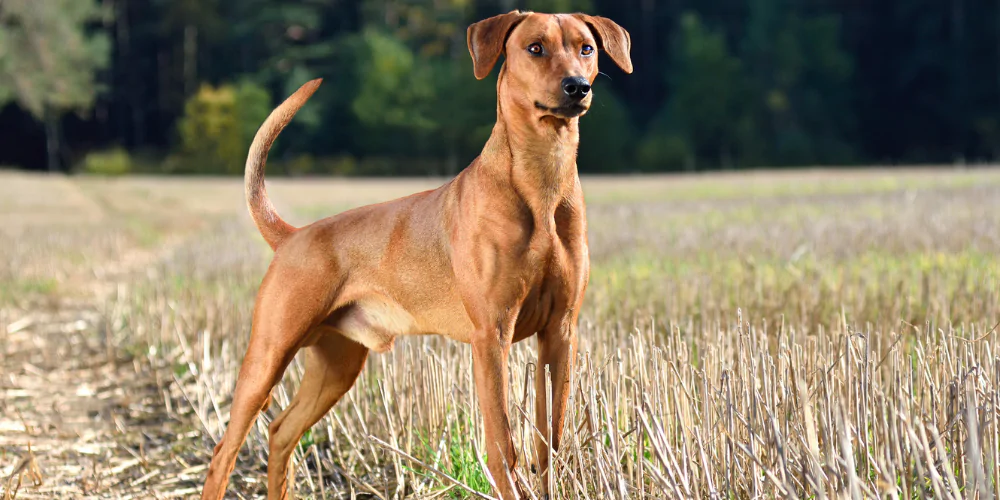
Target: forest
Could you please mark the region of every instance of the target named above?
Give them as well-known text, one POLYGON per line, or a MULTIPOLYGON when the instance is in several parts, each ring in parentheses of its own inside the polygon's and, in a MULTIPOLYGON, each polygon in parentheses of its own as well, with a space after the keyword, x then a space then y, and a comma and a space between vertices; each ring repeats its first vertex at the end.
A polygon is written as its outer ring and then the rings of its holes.
POLYGON ((805 0, 96 0, 2 0, 0 12, 0 165, 27 169, 113 173, 240 174, 252 135, 273 106, 310 78, 323 77, 325 83, 278 142, 272 157, 274 175, 451 175, 477 156, 495 120, 495 78, 477 82, 466 45, 466 28, 472 22, 514 9, 548 12, 582 12, 609 17, 631 32, 634 74, 627 75, 603 58, 592 111, 582 119, 579 167, 583 173, 617 173, 774 167, 994 162, 1000 154, 1000 0, 934 0, 805 0))

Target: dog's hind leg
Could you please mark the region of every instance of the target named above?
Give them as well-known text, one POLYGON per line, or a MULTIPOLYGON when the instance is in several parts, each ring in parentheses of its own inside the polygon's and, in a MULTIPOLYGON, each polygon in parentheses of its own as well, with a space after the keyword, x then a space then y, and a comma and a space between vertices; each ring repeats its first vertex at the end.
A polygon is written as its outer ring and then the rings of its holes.
POLYGON ((287 499, 287 488, 288 464, 293 451, 306 431, 322 418, 353 385, 365 363, 368 351, 365 347, 341 335, 331 328, 323 327, 317 342, 306 349, 305 371, 299 388, 290 404, 270 425, 268 469, 268 499, 287 499))
POLYGON ((250 341, 237 381, 227 429, 215 448, 201 498, 205 500, 218 500, 223 498, 238 452, 255 420, 269 398, 271 390, 281 378, 288 364, 299 350, 309 339, 309 334, 328 311, 329 292, 324 283, 306 269, 291 269, 275 260, 264 279, 256 304, 250 341))
POLYGON ((545 444, 551 435, 551 446, 553 451, 559 451, 568 397, 572 390, 570 383, 577 347, 577 337, 576 318, 572 322, 538 333, 539 359, 535 375, 536 398, 535 410, 537 428, 544 436, 535 436, 535 452, 544 495, 550 494, 549 482, 550 466, 548 448, 545 444), (546 367, 551 378, 551 414, 547 412, 546 367))

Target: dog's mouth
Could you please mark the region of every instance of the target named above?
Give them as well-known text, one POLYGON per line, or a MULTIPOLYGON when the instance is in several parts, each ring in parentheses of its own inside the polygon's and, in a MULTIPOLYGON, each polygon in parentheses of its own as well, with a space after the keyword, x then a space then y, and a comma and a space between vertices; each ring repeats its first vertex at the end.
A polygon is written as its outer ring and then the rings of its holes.
POLYGON ((582 103, 578 102, 571 103, 556 107, 552 107, 546 106, 536 100, 535 107, 538 109, 546 113, 562 118, 573 118, 578 117, 587 112, 589 108, 582 103))

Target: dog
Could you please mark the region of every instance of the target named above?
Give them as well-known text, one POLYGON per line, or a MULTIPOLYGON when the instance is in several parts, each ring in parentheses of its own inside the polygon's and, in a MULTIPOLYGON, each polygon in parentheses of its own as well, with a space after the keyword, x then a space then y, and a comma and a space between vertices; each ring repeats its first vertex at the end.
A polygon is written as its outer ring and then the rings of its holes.
MULTIPOLYGON (((485 79, 503 54, 497 89, 497 121, 481 155, 453 179, 437 189, 348 211, 297 229, 281 219, 267 197, 263 176, 268 151, 274 140, 321 83, 319 79, 307 83, 274 110, 261 127, 250 148, 245 171, 245 189, 250 215, 275 254, 257 294, 249 345, 239 373, 227 429, 214 450, 201 499, 222 499, 238 452, 258 414, 270 405, 270 394, 298 350, 306 350, 305 371, 297 394, 269 427, 268 499, 286 499, 288 463, 298 441, 354 384, 370 351, 386 352, 401 335, 438 334, 471 345, 478 402, 483 416, 489 472, 502 499, 528 498, 512 472, 517 459, 511 433, 508 405, 508 356, 511 345, 534 335, 538 338, 536 425, 541 430, 552 429, 552 448, 558 451, 577 346, 578 317, 590 273, 585 205, 576 165, 580 118, 591 106, 600 50, 627 73, 632 73, 630 34, 610 19, 582 14, 548 14, 514 11, 472 24, 466 33, 476 79, 485 79), (551 376, 552 416, 546 412, 545 369, 551 376)), ((547 492, 548 453, 537 453, 536 469, 547 492)), ((547 442, 536 434, 535 450, 544 450, 547 442)))

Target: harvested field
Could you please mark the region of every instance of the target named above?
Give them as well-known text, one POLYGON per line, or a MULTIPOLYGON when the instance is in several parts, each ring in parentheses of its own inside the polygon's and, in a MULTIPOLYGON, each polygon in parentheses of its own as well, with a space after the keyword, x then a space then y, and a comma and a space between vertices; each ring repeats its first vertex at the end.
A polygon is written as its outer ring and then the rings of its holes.
MULTIPOLYGON (((557 477, 557 498, 1000 498, 1000 169, 805 170, 801 171, 676 176, 585 178, 593 269, 580 328, 580 351, 557 477)), ((246 215, 241 179, 52 177, 0 172, 0 498, 184 498, 197 497, 215 441, 224 429, 235 377, 247 342, 253 299, 271 254, 246 215)), ((468 346, 431 337, 401 339, 387 355, 372 354, 356 386, 302 441, 294 457, 297 498, 468 498, 468 489, 490 491, 482 466, 482 435, 468 346)), ((293 224, 436 186, 440 180, 273 180, 268 189, 279 211, 293 224)), ((296 359, 244 446, 230 488, 231 499, 264 496, 267 425, 293 395, 303 368, 296 359)), ((520 474, 533 484, 530 468, 535 347, 531 340, 515 345, 511 360, 511 398, 520 474)))

